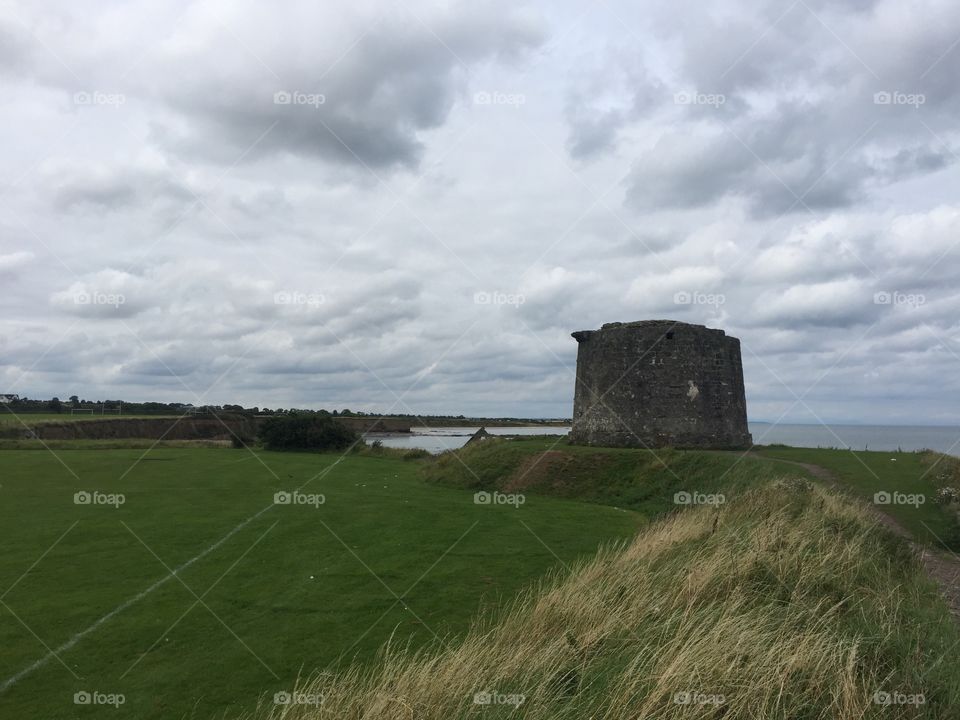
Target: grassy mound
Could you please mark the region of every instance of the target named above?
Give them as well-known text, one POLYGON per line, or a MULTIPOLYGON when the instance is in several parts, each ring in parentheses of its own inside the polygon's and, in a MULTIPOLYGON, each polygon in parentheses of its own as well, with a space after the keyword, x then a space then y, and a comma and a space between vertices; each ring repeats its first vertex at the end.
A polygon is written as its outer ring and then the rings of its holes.
POLYGON ((738 455, 701 451, 680 451, 668 449, 653 451, 614 449, 572 446, 549 437, 511 440, 493 439, 441 454, 434 462, 423 465, 422 475, 431 482, 463 489, 549 495, 608 505, 639 511, 652 518, 677 508, 674 498, 678 493, 721 494, 735 492, 737 488, 752 487, 776 473, 775 464, 765 460, 738 461, 738 455))
POLYGON ((257 717, 286 718, 436 719, 465 718, 597 719, 750 718, 805 720, 954 717, 960 702, 960 681, 950 655, 960 635, 905 544, 876 528, 862 510, 843 497, 803 481, 769 481, 720 507, 701 507, 674 514, 647 529, 625 548, 609 549, 567 575, 543 582, 496 622, 480 623, 456 646, 417 653, 388 648, 377 667, 304 683, 290 705, 264 704, 257 717))

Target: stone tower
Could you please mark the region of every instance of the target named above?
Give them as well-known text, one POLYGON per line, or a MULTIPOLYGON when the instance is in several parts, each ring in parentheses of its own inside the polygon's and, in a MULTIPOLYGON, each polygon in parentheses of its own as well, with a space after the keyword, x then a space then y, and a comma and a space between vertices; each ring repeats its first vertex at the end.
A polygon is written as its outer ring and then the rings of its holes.
POLYGON ((571 334, 579 342, 571 442, 578 444, 621 447, 746 448, 753 443, 747 424, 740 342, 723 331, 669 320, 651 320, 627 323, 609 323, 594 331, 581 331, 571 334))

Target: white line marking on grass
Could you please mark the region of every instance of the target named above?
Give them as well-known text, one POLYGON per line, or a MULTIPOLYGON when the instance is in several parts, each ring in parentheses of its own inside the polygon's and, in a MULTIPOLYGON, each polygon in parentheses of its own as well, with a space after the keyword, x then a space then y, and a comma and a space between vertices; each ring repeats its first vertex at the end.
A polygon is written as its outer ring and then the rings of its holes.
POLYGON ((271 504, 240 523, 220 539, 197 555, 176 568, 172 573, 162 578, 109 612, 91 625, 77 633, 64 643, 22 670, 4 681, 0 687, 1 694, 32 673, 45 665, 51 660, 74 647, 81 639, 93 632, 116 616, 159 588, 180 573, 221 546, 229 539, 246 526, 272 508, 271 504))
MULTIPOLYGON (((272 503, 242 522, 211 546, 175 569, 171 574, 164 577, 97 620, 93 624, 76 634, 60 646, 11 677, 7 678, 0 686, 0 695, 4 692, 60 654, 71 649, 82 639, 125 610, 156 590, 181 572, 218 548, 243 528, 276 505, 272 503)), ((341 455, 337 460, 325 469, 305 482, 298 490, 313 480, 325 476, 344 459, 345 455, 341 455)))

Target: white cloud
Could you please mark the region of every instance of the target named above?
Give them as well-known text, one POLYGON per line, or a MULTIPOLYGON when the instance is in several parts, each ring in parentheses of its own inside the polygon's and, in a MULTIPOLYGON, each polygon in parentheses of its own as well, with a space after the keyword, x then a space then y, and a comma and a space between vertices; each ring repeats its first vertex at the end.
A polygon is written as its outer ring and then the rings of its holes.
POLYGON ((0 295, 0 380, 31 396, 73 394, 190 400, 183 385, 201 393, 223 373, 210 401, 384 409, 411 386, 405 405, 419 410, 556 416, 570 414, 576 345, 568 333, 606 323, 662 316, 719 326, 742 339, 751 413, 768 418, 803 389, 823 374, 807 401, 820 416, 847 419, 959 420, 941 380, 956 377, 960 204, 955 200, 959 51, 949 49, 960 30, 960 11, 949 3, 927 0, 909 14, 894 0, 814 1, 788 8, 779 3, 613 3, 608 10, 569 3, 408 3, 385 10, 378 2, 290 3, 282 11, 254 2, 137 2, 16 4, 0 26, 0 70, 6 83, 0 126, 5 162, 0 220, 0 272, 8 291, 0 295), (876 92, 924 93, 923 104, 874 104, 876 92), (324 103, 274 104, 275 91, 324 94, 324 103), (923 296, 924 303, 876 303, 877 293, 923 296), (522 103, 476 103, 477 92, 524 98, 522 103), (515 304, 476 303, 479 291, 514 296, 515 304))

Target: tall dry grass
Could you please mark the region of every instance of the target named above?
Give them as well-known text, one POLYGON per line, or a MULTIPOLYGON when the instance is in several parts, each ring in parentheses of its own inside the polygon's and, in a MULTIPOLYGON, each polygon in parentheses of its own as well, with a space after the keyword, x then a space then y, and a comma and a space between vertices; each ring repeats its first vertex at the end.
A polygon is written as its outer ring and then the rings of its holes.
POLYGON ((418 653, 387 647, 374 665, 306 681, 297 689, 319 704, 276 705, 267 697, 254 717, 291 720, 342 718, 373 720, 480 718, 671 720, 682 718, 824 719, 960 717, 960 694, 952 658, 943 656, 957 633, 905 545, 871 525, 871 518, 845 498, 801 482, 778 481, 749 492, 721 507, 684 510, 650 527, 626 547, 606 549, 574 571, 549 578, 497 618, 488 618, 451 646, 418 653))

